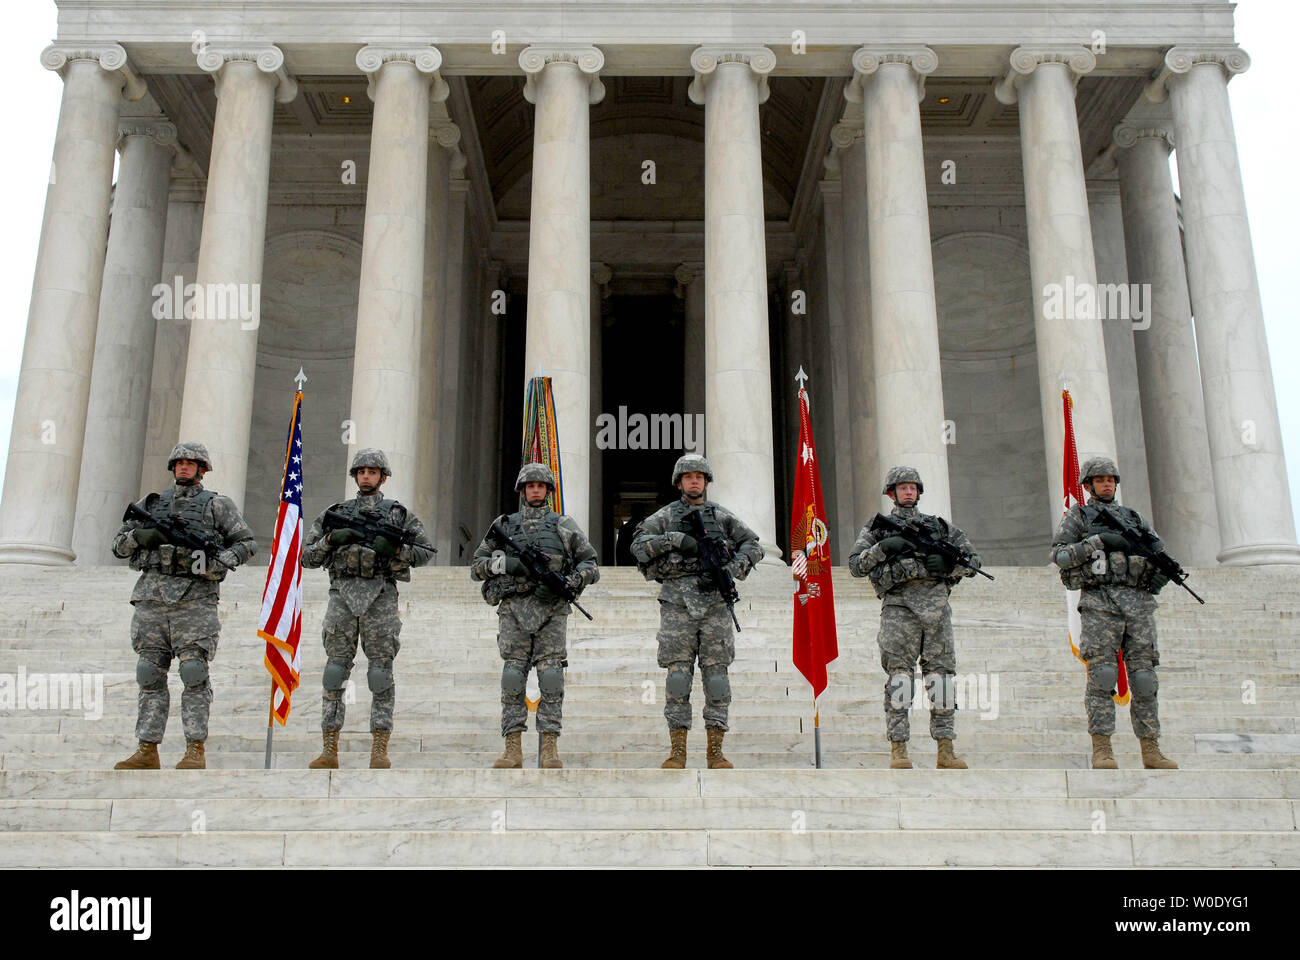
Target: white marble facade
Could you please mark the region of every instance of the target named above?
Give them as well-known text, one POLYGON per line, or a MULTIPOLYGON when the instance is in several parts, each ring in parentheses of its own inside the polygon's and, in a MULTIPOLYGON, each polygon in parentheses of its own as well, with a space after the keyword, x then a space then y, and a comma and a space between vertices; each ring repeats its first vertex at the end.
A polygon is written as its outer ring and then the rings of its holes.
POLYGON ((524 379, 541 369, 555 378, 568 506, 605 555, 628 504, 668 479, 612 473, 595 437, 605 398, 643 376, 626 324, 682 341, 676 403, 644 410, 704 415, 704 446, 718 474, 713 493, 757 529, 773 563, 786 557, 797 413, 794 371, 806 370, 837 563, 880 498, 882 473, 900 459, 923 470, 928 508, 953 516, 992 564, 1042 564, 1060 502, 1061 383, 1074 392, 1080 457, 1106 452, 1120 461, 1123 500, 1148 515, 1185 565, 1300 562, 1225 84, 1250 61, 1234 44, 1231 3, 1168 3, 1160 21, 1104 0, 1062 4, 1050 22, 1017 0, 992 9, 955 2, 763 4, 763 18, 738 16, 739 4, 699 2, 665 17, 656 5, 589 4, 553 24, 531 4, 480 2, 456 5, 266 3, 251 7, 196 0, 153 12, 135 3, 61 1, 59 36, 41 57, 65 84, 0 513, 0 563, 102 563, 124 501, 166 483, 165 456, 179 436, 206 441, 216 462, 208 484, 239 501, 260 540, 270 536, 294 373, 307 371, 304 435, 308 515, 340 496, 351 450, 382 445, 395 465, 390 491, 422 512, 446 564, 462 562, 490 518, 510 500, 524 379), (1175 199, 1167 170, 1172 148, 1184 194, 1175 199), (182 294, 162 309, 155 284, 182 294))

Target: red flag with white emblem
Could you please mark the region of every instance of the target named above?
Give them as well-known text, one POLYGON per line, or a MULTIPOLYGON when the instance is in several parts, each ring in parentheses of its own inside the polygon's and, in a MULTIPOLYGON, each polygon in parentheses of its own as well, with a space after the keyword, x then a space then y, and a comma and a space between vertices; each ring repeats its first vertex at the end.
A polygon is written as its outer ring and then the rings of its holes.
POLYGON ((809 397, 802 383, 808 378, 800 368, 799 377, 800 432, 792 511, 790 552, 795 583, 793 618, 793 663, 811 684, 816 700, 828 685, 827 667, 838 658, 828 526, 822 495, 819 471, 809 413, 809 397))

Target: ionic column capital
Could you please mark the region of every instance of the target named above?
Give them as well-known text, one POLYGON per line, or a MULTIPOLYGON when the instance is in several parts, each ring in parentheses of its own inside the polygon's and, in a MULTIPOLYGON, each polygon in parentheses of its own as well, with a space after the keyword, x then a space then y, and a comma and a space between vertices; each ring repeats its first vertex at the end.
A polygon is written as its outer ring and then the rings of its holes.
POLYGON ((1165 144, 1166 152, 1174 149, 1175 144, 1172 126, 1156 126, 1140 127, 1130 123, 1122 122, 1113 129, 1112 138, 1115 146, 1121 149, 1125 149, 1133 146, 1140 140, 1152 139, 1161 141, 1165 144))
POLYGON ((612 270, 605 262, 592 262, 590 266, 591 277, 593 282, 598 286, 604 288, 612 279, 612 270))
POLYGON ((447 149, 451 156, 450 170, 453 177, 460 177, 467 164, 467 159, 460 147, 461 135, 461 130, 452 120, 439 118, 431 121, 429 132, 430 140, 447 149))
POLYGON ((275 45, 204 43, 197 54, 197 64, 203 71, 213 74, 216 91, 219 97, 224 65, 233 61, 253 61, 261 72, 274 75, 277 80, 275 100, 280 103, 290 103, 297 95, 297 82, 284 68, 284 53, 275 45))
POLYGON ((1096 57, 1087 47, 1068 44, 1056 45, 1030 45, 1017 47, 1010 55, 1010 69, 1007 75, 995 88, 995 95, 1001 103, 1010 105, 1018 102, 1018 88, 1035 70, 1042 63, 1060 63, 1068 68, 1073 82, 1077 84, 1079 78, 1095 69, 1096 57))
POLYGON ((122 118, 118 125, 118 142, 128 137, 146 137, 160 146, 172 148, 177 147, 177 127, 172 123, 162 118, 138 117, 140 118, 122 118))
POLYGON ((120 44, 86 43, 78 44, 52 43, 43 50, 40 58, 42 66, 65 77, 65 68, 69 62, 77 60, 95 61, 107 72, 120 74, 124 99, 134 102, 142 99, 148 88, 130 66, 126 52, 120 44))
POLYGON ((356 53, 355 62, 358 69, 367 75, 368 81, 367 95, 374 101, 376 76, 385 64, 396 62, 408 62, 413 64, 420 73, 428 75, 432 80, 431 100, 436 103, 445 100, 449 94, 449 87, 438 72, 442 63, 442 56, 438 49, 430 45, 401 46, 372 44, 363 47, 356 53))
POLYGON ((770 94, 767 77, 776 66, 775 54, 766 46, 752 45, 705 44, 695 49, 689 59, 695 76, 687 91, 692 103, 703 106, 706 101, 707 78, 714 73, 719 63, 728 62, 747 63, 758 80, 758 104, 765 103, 770 94))
MULTIPOLYGON (((860 144, 864 138, 864 120, 846 118, 835 124, 830 131, 831 146, 823 159, 823 166, 832 176, 838 176, 840 169, 840 153, 856 144, 860 144)), ((855 87, 859 101, 861 97, 860 89, 851 83, 845 89, 846 98, 850 87, 855 87)))
POLYGON ((867 45, 859 48, 852 57, 854 77, 844 90, 846 98, 855 102, 862 99, 862 86, 886 63, 900 63, 911 67, 916 81, 918 102, 924 98, 925 77, 938 67, 938 56, 930 47, 885 44, 881 45, 867 45))
POLYGON ((1252 58, 1237 45, 1214 45, 1181 45, 1170 48, 1166 54, 1160 71, 1143 93, 1150 102, 1161 103, 1167 99, 1169 83, 1186 74, 1198 63, 1217 63, 1222 69, 1226 81, 1250 68, 1252 58))
POLYGON ((561 43, 539 43, 530 45, 520 52, 518 60, 520 67, 526 75, 524 97, 530 103, 536 104, 538 78, 547 65, 554 63, 571 63, 576 65, 580 71, 589 77, 588 99, 591 106, 603 101, 605 89, 598 75, 604 64, 604 53, 593 45, 580 45, 561 43))
POLYGON ((686 295, 686 289, 703 276, 704 264, 701 260, 680 263, 674 270, 674 275, 677 285, 674 291, 679 299, 684 299, 686 295))

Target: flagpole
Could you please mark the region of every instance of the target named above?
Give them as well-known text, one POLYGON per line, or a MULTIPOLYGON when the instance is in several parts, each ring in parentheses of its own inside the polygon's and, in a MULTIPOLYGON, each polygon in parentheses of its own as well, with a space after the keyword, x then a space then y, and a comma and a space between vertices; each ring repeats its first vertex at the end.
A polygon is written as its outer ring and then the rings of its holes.
POLYGON ((819 711, 815 698, 814 707, 815 760, 816 769, 821 769, 822 765, 821 737, 819 715, 819 711))
POLYGON ((271 686, 270 701, 268 711, 268 721, 265 756, 264 769, 271 770, 273 724, 274 718, 274 698, 276 687, 275 679, 271 679, 271 686))

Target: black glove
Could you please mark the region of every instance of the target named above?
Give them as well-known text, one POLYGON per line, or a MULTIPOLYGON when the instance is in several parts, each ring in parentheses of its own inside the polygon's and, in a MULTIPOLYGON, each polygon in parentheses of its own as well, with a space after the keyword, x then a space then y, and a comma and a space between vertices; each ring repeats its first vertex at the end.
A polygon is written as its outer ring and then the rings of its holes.
POLYGON ((684 555, 690 556, 698 554, 699 545, 696 539, 688 534, 683 533, 680 545, 676 548, 684 555))
POLYGON ((944 576, 952 572, 952 566, 945 557, 940 554, 929 554, 924 559, 924 566, 929 573, 937 577, 944 576))
POLYGON ((1149 590, 1153 594, 1157 593, 1170 582, 1170 578, 1162 573, 1156 572, 1152 578, 1150 583, 1149 590))
POLYGON ((546 586, 539 584, 534 588, 534 596, 539 600, 546 602, 554 601, 558 596, 546 586))
POLYGON ((1129 548, 1128 541, 1121 535, 1112 531, 1108 530, 1098 535, 1103 546, 1108 552, 1115 551, 1127 552, 1129 548))
POLYGON ((338 547, 344 546, 358 542, 364 539, 364 534, 351 528, 341 527, 331 531, 328 535, 328 541, 330 545, 338 547))
POLYGON ((155 527, 141 527, 133 531, 134 540, 139 547, 145 549, 154 549, 167 542, 166 537, 155 527))
POLYGON ((572 573, 566 577, 566 583, 575 594, 580 594, 585 585, 582 576, 576 573, 572 573))
POLYGON ((508 557, 505 563, 505 571, 506 575, 515 576, 527 576, 527 568, 521 560, 515 557, 508 557))
POLYGON ((392 557, 396 555, 401 543, 396 543, 382 535, 377 535, 371 545, 377 554, 386 557, 392 557))
POLYGON ((905 538, 895 535, 880 541, 879 545, 884 553, 887 557, 901 554, 910 550, 911 546, 905 538))

